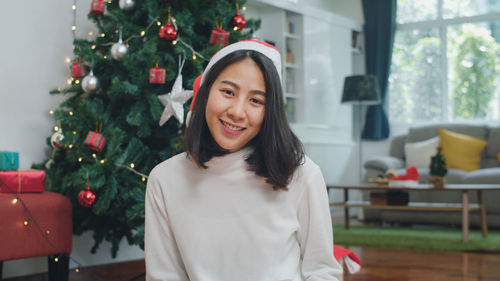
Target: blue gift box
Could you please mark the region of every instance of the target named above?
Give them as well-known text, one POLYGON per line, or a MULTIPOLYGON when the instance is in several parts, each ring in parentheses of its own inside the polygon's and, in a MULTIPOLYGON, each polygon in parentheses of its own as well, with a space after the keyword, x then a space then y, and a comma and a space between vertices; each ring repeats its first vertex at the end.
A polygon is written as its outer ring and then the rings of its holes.
POLYGON ((19 154, 18 152, 14 152, 0 151, 0 170, 15 170, 19 168, 19 154))

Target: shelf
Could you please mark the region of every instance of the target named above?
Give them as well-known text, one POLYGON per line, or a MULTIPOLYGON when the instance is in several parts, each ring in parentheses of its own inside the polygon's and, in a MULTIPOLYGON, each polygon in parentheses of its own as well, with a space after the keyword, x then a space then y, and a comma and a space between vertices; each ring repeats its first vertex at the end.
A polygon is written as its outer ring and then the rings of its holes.
MULTIPOLYGON (((432 211, 462 211, 462 204, 458 203, 438 203, 416 202, 411 202, 407 205, 373 205, 367 201, 363 201, 357 202, 349 201, 345 203, 331 203, 330 206, 339 207, 360 208, 375 209, 398 210, 409 210, 432 211)), ((480 210, 480 206, 474 203, 468 205, 468 211, 476 211, 480 210)))
POLYGON ((298 64, 292 64, 285 62, 284 67, 285 65, 285 68, 295 69, 299 69, 300 68, 298 64))

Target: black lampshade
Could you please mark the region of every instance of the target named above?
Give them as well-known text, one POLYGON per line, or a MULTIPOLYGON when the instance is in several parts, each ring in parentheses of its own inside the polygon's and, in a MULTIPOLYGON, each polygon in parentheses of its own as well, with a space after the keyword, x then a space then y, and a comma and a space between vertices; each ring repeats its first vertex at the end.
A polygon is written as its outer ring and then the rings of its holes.
POLYGON ((345 78, 343 94, 341 103, 350 103, 368 105, 380 104, 380 94, 377 80, 374 75, 353 75, 345 78))

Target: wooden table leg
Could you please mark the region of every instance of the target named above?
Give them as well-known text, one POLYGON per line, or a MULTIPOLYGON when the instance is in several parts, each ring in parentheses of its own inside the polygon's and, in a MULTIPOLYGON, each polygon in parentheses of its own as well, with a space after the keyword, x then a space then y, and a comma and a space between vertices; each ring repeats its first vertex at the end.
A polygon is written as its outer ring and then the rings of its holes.
POLYGON ((477 193, 478 201, 480 209, 481 226, 482 232, 482 236, 486 238, 487 236, 488 238, 488 231, 486 215, 486 211, 483 197, 482 190, 478 190, 477 193))
MULTIPOLYGON (((349 209, 348 207, 344 207, 344 223, 345 229, 349 229, 349 209)), ((347 204, 348 200, 348 189, 344 189, 344 204, 347 204)))
POLYGON ((468 192, 469 191, 466 190, 462 191, 462 226, 463 242, 467 242, 468 240, 469 220, 469 201, 468 192))

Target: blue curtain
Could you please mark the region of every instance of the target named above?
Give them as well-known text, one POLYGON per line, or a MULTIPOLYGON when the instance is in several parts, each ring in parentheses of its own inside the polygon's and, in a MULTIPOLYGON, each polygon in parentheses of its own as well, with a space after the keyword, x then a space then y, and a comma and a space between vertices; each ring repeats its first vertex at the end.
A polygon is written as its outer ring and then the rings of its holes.
POLYGON ((390 129, 386 111, 386 100, 394 37, 396 25, 396 14, 397 0, 362 0, 365 21, 364 30, 365 39, 366 73, 375 75, 377 77, 381 96, 381 104, 370 106, 367 111, 366 119, 362 134, 362 139, 371 140, 380 140, 388 138, 390 133, 390 129))

